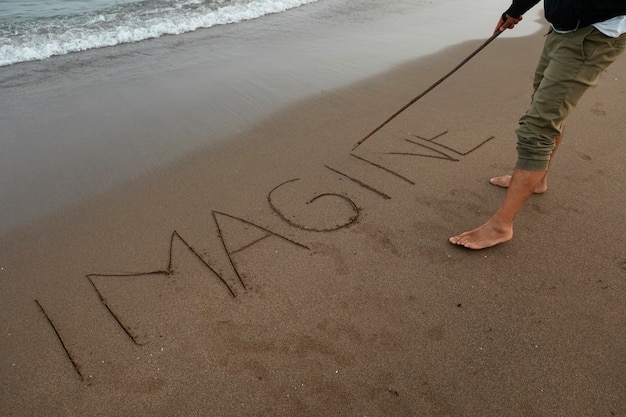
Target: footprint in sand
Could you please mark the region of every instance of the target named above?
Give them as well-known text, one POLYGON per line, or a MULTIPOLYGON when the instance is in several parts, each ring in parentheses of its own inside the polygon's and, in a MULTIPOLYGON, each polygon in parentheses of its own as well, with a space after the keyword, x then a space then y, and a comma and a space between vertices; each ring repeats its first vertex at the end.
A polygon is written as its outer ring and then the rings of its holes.
POLYGON ((592 159, 591 156, 588 155, 581 152, 577 152, 577 156, 581 159, 586 161, 590 161, 592 159))
POLYGON ((606 116, 607 112, 602 109, 603 103, 597 102, 595 103, 594 103, 590 111, 594 114, 600 116, 606 116))

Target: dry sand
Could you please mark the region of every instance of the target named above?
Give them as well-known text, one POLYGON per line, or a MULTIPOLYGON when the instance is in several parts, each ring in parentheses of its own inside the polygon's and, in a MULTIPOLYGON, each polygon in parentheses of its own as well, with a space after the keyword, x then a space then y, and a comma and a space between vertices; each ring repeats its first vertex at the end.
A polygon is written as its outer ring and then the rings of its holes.
POLYGON ((623 132, 626 59, 614 64, 577 107, 553 165, 548 193, 533 197, 518 218, 513 241, 478 253, 449 245, 447 237, 483 222, 498 205, 505 191, 487 184, 488 177, 510 171, 515 159, 513 128, 529 100, 531 76, 543 39, 539 34, 522 39, 500 38, 463 69, 351 153, 353 144, 477 47, 481 41, 468 42, 351 85, 318 93, 268 117, 232 138, 36 221, 4 233, 0 242, 0 358, 0 414, 8 416, 55 415, 116 416, 626 416, 626 304, 625 188, 623 159, 626 149, 623 132))

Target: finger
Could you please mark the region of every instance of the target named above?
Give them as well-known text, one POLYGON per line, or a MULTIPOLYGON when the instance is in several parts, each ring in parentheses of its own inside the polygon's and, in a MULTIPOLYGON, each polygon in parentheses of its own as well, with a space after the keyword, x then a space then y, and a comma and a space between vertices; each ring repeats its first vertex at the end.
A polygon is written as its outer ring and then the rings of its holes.
POLYGON ((496 26, 494 30, 494 33, 503 31, 506 29, 505 25, 506 21, 505 20, 501 18, 496 26))
POLYGON ((518 19, 510 18, 512 17, 507 17, 507 21, 505 23, 506 28, 511 29, 513 29, 518 22, 518 19))

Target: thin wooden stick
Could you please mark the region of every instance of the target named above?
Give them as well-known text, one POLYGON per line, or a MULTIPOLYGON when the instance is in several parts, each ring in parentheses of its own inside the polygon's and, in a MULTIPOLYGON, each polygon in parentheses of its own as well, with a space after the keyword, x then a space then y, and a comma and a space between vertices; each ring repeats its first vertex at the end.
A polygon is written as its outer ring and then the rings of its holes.
POLYGON ((491 42, 503 32, 501 31, 497 31, 453 69, 428 88, 405 105, 367 135, 353 146, 352 150, 354 150, 361 144, 379 130, 401 113, 441 83, 464 65, 472 58, 488 45, 491 42))

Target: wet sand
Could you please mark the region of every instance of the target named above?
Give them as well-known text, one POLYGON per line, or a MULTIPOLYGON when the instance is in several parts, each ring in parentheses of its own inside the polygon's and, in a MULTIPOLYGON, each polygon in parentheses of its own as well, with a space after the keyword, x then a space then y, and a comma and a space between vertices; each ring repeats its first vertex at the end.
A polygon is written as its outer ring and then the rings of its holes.
MULTIPOLYGON (((521 416, 626 415, 625 319, 626 267, 624 228, 623 114, 625 59, 614 64, 577 107, 552 167, 548 193, 532 198, 516 222, 513 241, 477 253, 450 245, 446 238, 484 221, 502 200, 504 190, 488 185, 487 178, 510 171, 515 159, 513 128, 528 102, 532 74, 542 43, 541 33, 521 38, 500 37, 468 65, 351 153, 353 144, 473 51, 482 41, 471 41, 404 64, 368 79, 318 91, 244 124, 226 139, 179 155, 133 177, 3 232, 0 239, 1 415, 353 416, 521 416)), ((115 126, 121 135, 150 143, 148 120, 163 129, 162 104, 149 101, 153 82, 184 89, 194 105, 206 105, 194 92, 195 78, 182 68, 185 78, 171 79, 162 74, 127 76, 128 100, 139 90, 147 93, 143 104, 105 116, 98 107, 124 101, 103 82, 75 87, 81 116, 93 118, 70 139, 78 146, 95 146, 92 139, 115 126)), ((184 139, 203 135, 212 115, 196 118, 173 124, 168 135, 184 139)), ((120 158, 104 168, 114 171, 132 162, 120 158)), ((48 91, 45 84, 11 88, 18 88, 48 91)), ((62 107, 55 117, 76 117, 62 107)))

